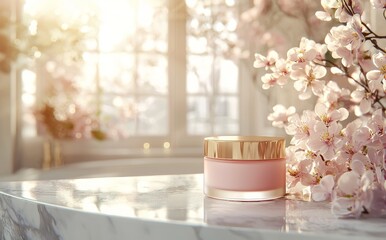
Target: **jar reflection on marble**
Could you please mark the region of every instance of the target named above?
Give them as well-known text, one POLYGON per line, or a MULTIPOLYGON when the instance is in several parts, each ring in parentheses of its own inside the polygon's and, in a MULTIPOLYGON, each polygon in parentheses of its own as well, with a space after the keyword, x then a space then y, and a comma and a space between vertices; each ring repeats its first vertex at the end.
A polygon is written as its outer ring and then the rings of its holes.
POLYGON ((241 201, 256 201, 269 200, 279 198, 285 196, 285 178, 286 174, 285 157, 285 139, 278 137, 238 136, 223 136, 221 137, 209 137, 204 139, 204 192, 206 196, 218 199, 241 201))
POLYGON ((226 201, 205 197, 204 200, 204 220, 207 224, 221 226, 244 227, 248 227, 282 231, 286 231, 286 199, 279 199, 271 201, 249 202, 226 201))

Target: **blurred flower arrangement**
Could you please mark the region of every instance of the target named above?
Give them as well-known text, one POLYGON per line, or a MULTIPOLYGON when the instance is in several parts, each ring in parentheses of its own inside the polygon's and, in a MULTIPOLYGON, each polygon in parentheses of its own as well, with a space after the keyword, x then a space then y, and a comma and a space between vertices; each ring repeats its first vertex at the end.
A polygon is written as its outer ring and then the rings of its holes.
MULTIPOLYGON (((37 101, 31 107, 36 120, 38 135, 54 139, 70 139, 93 138, 101 140, 107 136, 100 130, 97 115, 83 106, 82 101, 79 97, 79 90, 74 80, 70 80, 69 72, 78 72, 74 65, 82 62, 82 57, 87 39, 93 34, 90 27, 95 21, 91 13, 87 18, 75 19, 68 18, 63 21, 63 17, 54 11, 56 3, 47 3, 40 6, 51 10, 56 13, 51 16, 39 14, 39 11, 44 11, 29 1, 23 1, 23 7, 31 9, 32 14, 21 19, 12 19, 13 5, 12 1, 1 1, 0 6, 0 72, 7 74, 10 73, 12 64, 22 72, 26 70, 30 72, 40 71, 45 79, 38 79, 41 87, 37 101), (66 70, 72 68, 71 71, 66 70)), ((31 81, 30 78, 22 81, 31 81)))
MULTIPOLYGON (((275 127, 284 127, 287 134, 292 135, 291 145, 287 149, 287 191, 292 194, 299 194, 305 198, 309 193, 313 201, 331 201, 332 214, 341 217, 359 217, 364 214, 377 216, 386 214, 386 123, 385 119, 386 107, 386 50, 381 45, 386 36, 378 35, 366 21, 363 3, 359 0, 320 0, 324 11, 316 11, 315 16, 323 21, 328 21, 335 24, 326 36, 322 44, 306 38, 302 38, 299 47, 294 47, 288 50, 286 58, 281 58, 277 52, 272 50, 266 56, 256 53, 254 67, 263 68, 268 71, 261 79, 263 89, 269 89, 277 85, 284 86, 290 81, 294 82, 294 88, 298 91, 300 100, 308 100, 315 95, 317 99, 314 110, 305 110, 300 116, 293 106, 287 108, 282 105, 276 105, 268 118, 275 127)), ((386 7, 386 0, 371 0, 371 7, 385 15, 386 7)))
POLYGON ((56 84, 49 92, 51 93, 43 104, 36 109, 34 113, 38 123, 38 130, 41 135, 49 136, 55 139, 87 139, 94 138, 100 140, 106 139, 105 133, 99 130, 99 122, 97 116, 91 112, 88 111, 75 101, 76 97, 79 93, 78 89, 75 87, 73 82, 64 78, 58 78, 56 84))
POLYGON ((294 0, 290 1, 286 0, 254 0, 253 6, 246 9, 240 16, 240 23, 237 31, 240 39, 244 45, 248 45, 248 49, 260 49, 258 51, 274 49, 279 53, 283 53, 290 47, 290 43, 296 39, 297 43, 299 35, 308 37, 320 42, 324 36, 322 34, 330 27, 331 23, 318 21, 314 13, 321 8, 317 1, 311 0, 294 0), (291 23, 297 26, 293 31, 286 31, 287 23, 291 23))

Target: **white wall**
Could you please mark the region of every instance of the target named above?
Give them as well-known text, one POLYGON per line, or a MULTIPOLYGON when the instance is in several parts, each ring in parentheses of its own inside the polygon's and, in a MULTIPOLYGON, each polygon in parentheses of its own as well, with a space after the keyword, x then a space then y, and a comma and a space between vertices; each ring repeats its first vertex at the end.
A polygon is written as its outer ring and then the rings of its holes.
POLYGON ((13 113, 14 109, 11 103, 12 95, 11 86, 12 84, 10 76, 0 73, 0 175, 4 175, 9 174, 13 172, 13 168, 14 136, 14 124, 13 113))

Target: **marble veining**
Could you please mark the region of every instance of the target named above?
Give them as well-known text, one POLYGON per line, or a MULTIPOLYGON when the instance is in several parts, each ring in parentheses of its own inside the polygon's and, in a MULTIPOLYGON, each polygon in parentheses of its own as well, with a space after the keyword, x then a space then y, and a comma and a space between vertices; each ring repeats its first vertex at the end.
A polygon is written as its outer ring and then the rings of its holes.
POLYGON ((329 204, 324 202, 309 202, 285 199, 261 202, 234 202, 218 200, 205 197, 202 192, 203 180, 202 174, 190 174, 186 175, 173 175, 86 179, 9 182, 0 183, 0 240, 17 239, 45 239, 49 240, 64 239, 169 239, 190 239, 194 240, 225 239, 240 240, 251 239, 386 239, 386 218, 362 219, 338 219, 331 215, 329 204))

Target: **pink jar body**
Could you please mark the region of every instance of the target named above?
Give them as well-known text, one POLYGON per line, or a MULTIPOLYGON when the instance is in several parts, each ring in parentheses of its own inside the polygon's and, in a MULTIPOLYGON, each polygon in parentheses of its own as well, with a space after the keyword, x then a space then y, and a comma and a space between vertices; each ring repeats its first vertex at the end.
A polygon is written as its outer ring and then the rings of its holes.
POLYGON ((223 159, 204 157, 204 193, 209 197, 228 200, 245 201, 253 201, 268 200, 282 197, 285 193, 285 185, 286 181, 285 177, 286 173, 285 158, 257 160, 223 159))

